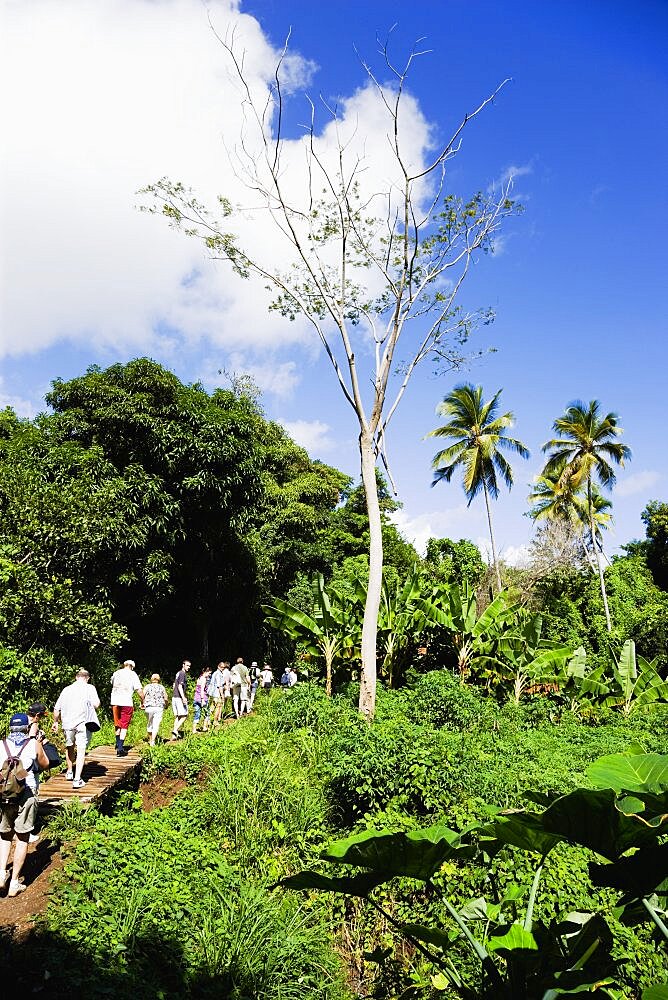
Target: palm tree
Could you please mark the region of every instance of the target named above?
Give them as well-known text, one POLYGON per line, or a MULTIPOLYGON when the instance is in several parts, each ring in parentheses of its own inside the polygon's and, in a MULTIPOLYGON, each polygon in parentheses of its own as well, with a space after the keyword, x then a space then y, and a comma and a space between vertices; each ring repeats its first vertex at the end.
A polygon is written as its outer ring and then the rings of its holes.
POLYGON ((603 552, 602 530, 610 525, 612 518, 610 511, 612 505, 610 500, 604 497, 596 485, 592 486, 593 519, 596 537, 591 536, 590 514, 583 483, 575 483, 573 475, 569 475, 563 464, 551 472, 545 472, 535 478, 533 487, 528 499, 533 505, 527 513, 535 522, 561 523, 568 530, 581 536, 584 551, 588 556, 591 551, 591 562, 596 567, 595 547, 603 552))
MULTIPOLYGON (((596 525, 597 505, 595 479, 604 487, 611 488, 617 480, 610 461, 620 466, 632 455, 628 447, 615 439, 621 435, 623 429, 618 426, 618 416, 614 412, 601 416, 599 401, 593 400, 587 405, 580 401, 576 401, 569 405, 564 415, 556 419, 552 427, 560 436, 547 442, 542 450, 549 453, 542 476, 559 476, 562 480, 571 482, 573 490, 586 486, 586 509, 590 538, 596 561, 608 632, 612 629, 598 542, 601 528, 596 525)), ((598 502, 599 526, 603 514, 603 522, 610 517, 598 502)))
POLYGON ((500 449, 506 449, 528 459, 529 453, 523 442, 505 435, 507 430, 514 425, 514 416, 510 411, 498 417, 500 389, 489 402, 483 402, 481 385, 463 384, 456 387, 437 407, 437 414, 448 419, 448 423, 430 432, 428 436, 454 439, 454 443, 434 456, 432 467, 436 470, 432 486, 444 479, 449 482, 455 470, 461 469, 463 476, 463 487, 469 503, 482 491, 485 498, 493 560, 499 592, 502 586, 495 545, 489 500, 499 496, 498 474, 510 490, 513 482, 512 468, 500 449))
POLYGON ((572 478, 562 476, 563 469, 559 469, 550 475, 544 471, 535 478, 533 488, 527 500, 534 505, 528 510, 528 515, 535 521, 558 521, 573 526, 579 524, 581 520, 581 509, 584 505, 582 498, 578 490, 574 488, 572 478))

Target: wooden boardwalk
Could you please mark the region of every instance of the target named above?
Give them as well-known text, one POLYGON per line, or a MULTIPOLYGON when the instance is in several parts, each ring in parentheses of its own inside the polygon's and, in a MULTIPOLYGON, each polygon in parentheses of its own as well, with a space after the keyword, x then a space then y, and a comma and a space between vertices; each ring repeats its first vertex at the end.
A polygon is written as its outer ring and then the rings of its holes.
POLYGON ((85 783, 83 788, 73 790, 72 781, 66 780, 64 771, 40 783, 39 795, 40 811, 46 812, 57 808, 66 802, 77 799, 83 804, 98 802, 111 790, 120 786, 126 785, 138 774, 141 767, 141 755, 134 750, 130 750, 126 757, 118 757, 114 748, 110 746, 99 746, 87 753, 82 776, 85 783))

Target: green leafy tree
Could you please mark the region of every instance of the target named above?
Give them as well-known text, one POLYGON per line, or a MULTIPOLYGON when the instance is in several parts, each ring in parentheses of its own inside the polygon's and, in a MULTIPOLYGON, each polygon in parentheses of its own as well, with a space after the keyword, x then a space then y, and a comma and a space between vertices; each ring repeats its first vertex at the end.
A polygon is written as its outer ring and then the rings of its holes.
POLYGON ((448 483, 456 471, 462 472, 462 484, 469 504, 482 492, 485 500, 493 559, 498 590, 502 589, 501 578, 492 525, 490 498, 497 499, 499 494, 499 476, 510 490, 513 482, 512 468, 502 452, 506 450, 528 459, 529 452, 522 442, 507 435, 507 430, 514 425, 514 416, 510 411, 498 416, 500 389, 487 403, 483 399, 482 386, 475 387, 471 384, 463 384, 456 387, 437 407, 438 414, 449 421, 429 433, 430 437, 451 439, 455 442, 435 455, 432 464, 436 471, 432 485, 444 480, 448 483))
POLYGON ((149 534, 115 580, 110 582, 110 592, 120 617, 148 659, 162 656, 153 644, 159 634, 172 655, 193 650, 208 659, 211 628, 215 622, 218 636, 227 629, 232 636, 253 633, 259 610, 254 553, 245 533, 252 524, 252 512, 263 496, 255 430, 257 411, 254 401, 220 389, 209 395, 198 385, 186 385, 157 363, 144 358, 103 370, 93 366, 84 376, 65 382, 56 379, 47 400, 55 411, 44 423, 53 439, 98 449, 122 477, 131 482, 140 471, 142 481, 150 485, 151 502, 146 513, 149 534))
POLYGON ((657 585, 663 590, 668 590, 668 503, 656 501, 651 501, 642 512, 641 517, 646 527, 647 542, 646 547, 646 554, 647 564, 651 571, 657 585))
POLYGON ((612 630, 603 570, 597 539, 595 488, 596 479, 605 488, 612 488, 616 478, 611 462, 623 466, 625 461, 631 457, 630 449, 616 439, 622 434, 616 413, 601 414, 599 401, 593 399, 588 405, 580 401, 573 402, 563 415, 555 420, 553 427, 560 437, 549 440, 543 447, 543 451, 549 453, 543 472, 544 477, 553 477, 557 475, 566 482, 570 481, 568 489, 574 492, 581 486, 585 486, 588 524, 597 567, 608 632, 612 630))
POLYGON ((485 577, 486 567, 478 548, 474 543, 467 539, 456 541, 446 538, 430 538, 427 543, 425 558, 426 569, 440 582, 461 584, 467 583, 473 588, 477 587, 485 577))

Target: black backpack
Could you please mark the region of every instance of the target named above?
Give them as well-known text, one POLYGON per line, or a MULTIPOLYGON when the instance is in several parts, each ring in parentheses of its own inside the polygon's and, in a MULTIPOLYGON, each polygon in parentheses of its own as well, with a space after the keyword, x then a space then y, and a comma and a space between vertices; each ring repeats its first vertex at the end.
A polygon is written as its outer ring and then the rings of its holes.
POLYGON ((3 805, 14 804, 18 802, 25 792, 28 773, 20 757, 29 740, 25 742, 16 755, 11 753, 7 740, 3 740, 4 747, 6 755, 6 759, 0 768, 0 801, 3 805))

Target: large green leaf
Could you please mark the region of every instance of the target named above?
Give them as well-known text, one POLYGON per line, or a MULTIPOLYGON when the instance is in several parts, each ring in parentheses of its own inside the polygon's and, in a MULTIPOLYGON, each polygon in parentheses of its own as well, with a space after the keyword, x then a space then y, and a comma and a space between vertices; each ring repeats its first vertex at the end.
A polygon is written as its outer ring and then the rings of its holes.
POLYGON ((574 652, 571 658, 565 668, 565 673, 568 678, 574 678, 579 680, 583 680, 585 676, 586 664, 586 651, 584 646, 580 646, 574 652))
POLYGON ((443 950, 447 950, 453 946, 460 937, 460 932, 455 930, 448 932, 436 927, 429 927, 424 925, 413 923, 401 924, 401 931, 407 936, 428 944, 435 946, 443 950))
POLYGON ((642 994, 642 1000, 668 1000, 668 983, 664 984, 654 985, 644 990, 642 994))
MULTIPOLYGON (((486 825, 481 828, 481 835, 488 836, 501 843, 514 846, 524 850, 530 851, 545 855, 558 843, 565 838, 546 831, 542 821, 542 815, 523 811, 497 814, 492 823, 486 825)), ((487 844, 483 841, 483 849, 488 850, 487 844)))
POLYGON ((632 694, 635 681, 638 675, 636 662, 635 645, 633 640, 627 639, 624 644, 616 667, 616 671, 625 697, 629 698, 632 694))
POLYGON ((524 929, 523 925, 519 923, 513 923, 505 934, 497 934, 490 936, 486 943, 487 950, 498 953, 504 957, 513 952, 524 951, 536 951, 538 947, 535 939, 532 933, 524 929))
POLYGON ((668 842, 657 846, 645 847, 629 857, 625 857, 611 864, 589 863, 590 877, 594 885, 615 888, 639 897, 648 895, 657 889, 668 877, 668 842))
POLYGON ((568 841, 588 848, 611 860, 615 860, 632 847, 638 847, 656 842, 656 832, 634 816, 626 816, 616 808, 616 795, 612 789, 576 789, 567 795, 561 797, 549 806, 541 816, 542 825, 546 832, 559 836, 568 841))
POLYGON ((586 774, 591 783, 597 788, 608 788, 620 792, 647 792, 656 793, 668 790, 668 755, 639 753, 635 754, 614 754, 600 757, 587 768, 586 774))
POLYGON ((353 896, 366 897, 372 889, 388 880, 391 876, 385 876, 377 872, 367 872, 350 877, 328 877, 315 872, 306 871, 284 878, 276 884, 286 888, 297 890, 316 889, 342 893, 353 896))
POLYGON ((586 847, 614 861, 630 848, 656 843, 658 830, 632 815, 628 817, 618 810, 615 792, 611 789, 577 789, 567 795, 557 798, 541 814, 522 811, 498 814, 494 821, 481 829, 482 833, 523 849, 545 854, 560 840, 586 847))
POLYGON ((371 869, 388 877, 405 876, 427 881, 439 869, 443 862, 457 855, 470 858, 474 852, 472 847, 462 843, 460 835, 444 826, 436 825, 426 829, 406 832, 366 831, 330 845, 322 856, 328 861, 348 864, 371 869))

